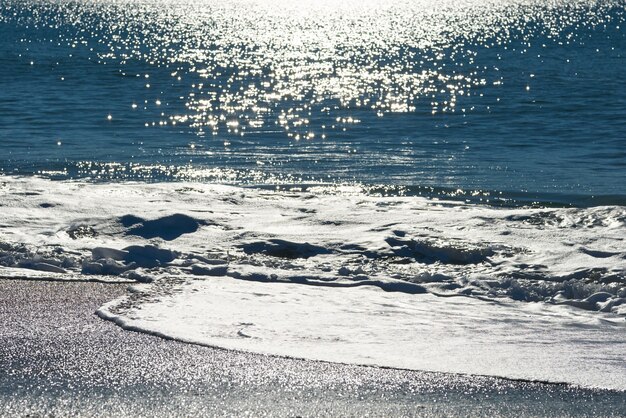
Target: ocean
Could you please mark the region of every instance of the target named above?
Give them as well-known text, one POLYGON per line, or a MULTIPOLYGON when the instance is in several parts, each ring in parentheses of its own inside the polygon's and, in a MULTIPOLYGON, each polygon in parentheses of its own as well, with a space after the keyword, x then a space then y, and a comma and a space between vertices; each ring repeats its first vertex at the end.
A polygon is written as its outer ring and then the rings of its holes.
POLYGON ((134 292, 99 309, 99 315, 127 328, 194 343, 294 357, 412 369, 481 374, 626 390, 626 99, 626 3, 622 1, 453 0, 357 1, 129 1, 0 1, 0 276, 40 279, 122 281, 135 285, 134 292))
POLYGON ((624 203, 626 151, 626 84, 624 80, 626 33, 623 2, 457 1, 417 1, 325 2, 259 1, 183 2, 179 1, 31 2, 4 0, 0 16, 0 92, 1 170, 8 174, 40 174, 56 178, 167 180, 193 179, 254 184, 318 182, 354 182, 419 190, 430 186, 441 192, 485 193, 570 203, 594 196, 604 203, 624 203))

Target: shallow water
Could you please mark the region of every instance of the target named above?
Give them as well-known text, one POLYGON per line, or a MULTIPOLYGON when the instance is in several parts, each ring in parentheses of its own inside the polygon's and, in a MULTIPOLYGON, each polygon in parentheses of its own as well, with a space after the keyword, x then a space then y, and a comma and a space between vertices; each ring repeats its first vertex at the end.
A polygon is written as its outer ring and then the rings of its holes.
POLYGON ((3 372, 0 376, 0 406, 5 416, 36 415, 111 417, 256 415, 289 416, 296 412, 304 416, 348 416, 352 415, 407 416, 437 417, 467 415, 486 415, 515 418, 545 416, 620 417, 626 414, 626 397, 620 392, 584 390, 563 385, 517 382, 485 377, 424 373, 303 361, 218 350, 161 340, 137 333, 126 332, 93 316, 93 312, 101 303, 125 292, 122 288, 106 285, 0 281, 0 314, 5 326, 0 337, 0 364, 3 372), (58 332, 60 319, 64 325, 63 332, 58 332), (24 339, 25 329, 31 337, 24 339), (112 362, 111 353, 118 354, 112 362))
POLYGON ((592 196, 607 196, 590 204, 623 203, 626 192, 626 99, 625 66, 626 26, 623 1, 554 2, 511 0, 504 2, 465 1, 345 2, 201 2, 155 1, 54 2, 1 0, 0 7, 0 169, 6 173, 40 173, 56 177, 159 180, 198 179, 236 183, 295 183, 320 181, 437 187, 448 196, 460 188, 467 197, 478 191, 496 191, 523 201, 535 199, 580 204, 592 196))
POLYGON ((4 216, 0 221, 0 277, 137 283, 130 293, 103 306, 97 314, 128 329, 189 342, 238 350, 329 361, 572 383, 583 386, 626 390, 626 363, 622 357, 626 346, 626 233, 626 208, 617 206, 585 208, 504 208, 423 198, 366 196, 356 190, 327 194, 324 188, 302 192, 280 192, 222 185, 174 182, 154 183, 100 183, 0 176, 0 208, 4 216))

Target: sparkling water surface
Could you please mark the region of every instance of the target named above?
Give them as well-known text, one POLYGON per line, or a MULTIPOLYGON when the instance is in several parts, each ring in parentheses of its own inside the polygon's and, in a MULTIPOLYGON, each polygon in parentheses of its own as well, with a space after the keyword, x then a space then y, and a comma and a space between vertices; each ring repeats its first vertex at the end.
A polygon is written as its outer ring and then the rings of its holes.
POLYGON ((554 1, 520 0, 494 1, 262 1, 32 1, 0 0, 0 170, 5 173, 40 174, 56 178, 87 177, 103 180, 163 180, 194 179, 245 184, 308 184, 312 182, 349 182, 390 186, 385 190, 424 191, 465 196, 506 196, 523 201, 536 198, 574 204, 624 203, 626 194, 626 3, 622 1, 554 1))

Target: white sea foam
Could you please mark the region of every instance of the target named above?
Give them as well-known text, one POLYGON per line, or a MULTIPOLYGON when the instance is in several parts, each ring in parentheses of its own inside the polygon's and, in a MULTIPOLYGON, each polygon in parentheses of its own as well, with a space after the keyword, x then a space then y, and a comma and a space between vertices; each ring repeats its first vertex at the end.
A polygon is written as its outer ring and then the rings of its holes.
POLYGON ((287 283, 242 281, 221 276, 205 280, 189 280, 168 295, 162 289, 140 288, 131 295, 102 308, 99 313, 102 317, 113 320, 125 328, 143 331, 184 341, 232 349, 329 361, 413 369, 503 376, 513 378, 572 383, 590 387, 626 389, 626 323, 608 315, 593 314, 576 308, 514 301, 487 302, 469 298, 442 298, 427 294, 391 293, 371 286, 351 287, 327 287, 287 283))
POLYGON ((127 327, 187 341, 281 355, 419 369, 488 374, 520 378, 570 382, 588 386, 626 389, 626 320, 626 208, 613 206, 582 209, 505 209, 411 197, 373 197, 351 190, 334 193, 311 192, 289 193, 194 183, 134 184, 97 184, 29 178, 1 177, 0 190, 0 275, 57 278, 110 278, 143 282, 133 293, 102 308, 99 313, 127 327))

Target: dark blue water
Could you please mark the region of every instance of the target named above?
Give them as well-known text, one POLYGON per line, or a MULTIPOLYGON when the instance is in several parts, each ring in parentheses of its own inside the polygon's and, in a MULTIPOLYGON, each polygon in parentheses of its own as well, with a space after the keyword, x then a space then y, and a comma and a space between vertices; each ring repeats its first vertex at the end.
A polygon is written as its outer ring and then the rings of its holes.
POLYGON ((329 2, 129 2, 49 2, 0 0, 0 170, 7 174, 41 174, 55 178, 86 177, 103 180, 166 180, 189 179, 261 184, 328 182, 356 182, 405 190, 457 191, 463 196, 503 196, 524 201, 537 199, 580 204, 624 203, 626 196, 626 7, 624 1, 572 2, 504 1, 494 5, 479 1, 348 2, 339 6, 329 2))

